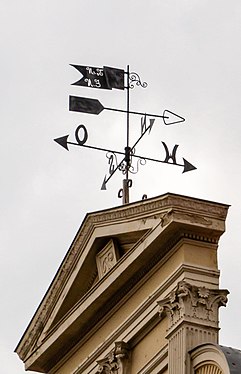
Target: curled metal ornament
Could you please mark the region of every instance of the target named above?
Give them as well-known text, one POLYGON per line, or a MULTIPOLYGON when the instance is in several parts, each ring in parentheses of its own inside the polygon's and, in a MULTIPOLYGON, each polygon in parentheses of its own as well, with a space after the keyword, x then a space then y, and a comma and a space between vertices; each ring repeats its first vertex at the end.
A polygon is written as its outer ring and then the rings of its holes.
POLYGON ((129 169, 130 173, 135 174, 137 174, 139 170, 140 165, 141 166, 144 166, 146 163, 146 159, 144 158, 138 158, 137 162, 136 163, 135 168, 132 164, 129 169))
POLYGON ((117 157, 115 153, 113 152, 107 152, 106 154, 106 158, 107 157, 109 161, 108 160, 109 168, 109 173, 111 176, 114 172, 118 164, 117 157))
POLYGON ((125 162, 122 162, 118 167, 118 168, 122 173, 124 176, 126 174, 127 170, 125 162))
POLYGON ((137 73, 133 72, 132 71, 129 75, 129 88, 133 89, 135 85, 137 86, 141 86, 142 88, 146 88, 147 86, 147 82, 142 82, 140 77, 137 73))

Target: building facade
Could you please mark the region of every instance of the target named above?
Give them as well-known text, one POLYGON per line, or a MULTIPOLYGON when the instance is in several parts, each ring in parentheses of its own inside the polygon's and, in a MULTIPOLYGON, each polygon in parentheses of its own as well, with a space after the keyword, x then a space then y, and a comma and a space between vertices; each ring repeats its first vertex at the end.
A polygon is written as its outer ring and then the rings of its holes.
POLYGON ((25 369, 41 373, 58 374, 216 374, 241 373, 241 356, 240 351, 220 346, 218 341, 219 323, 219 307, 226 307, 228 291, 219 287, 219 273, 217 261, 218 240, 225 230, 225 221, 228 210, 228 205, 168 193, 164 195, 118 207, 87 214, 72 244, 40 305, 17 347, 16 352, 24 363, 25 369))

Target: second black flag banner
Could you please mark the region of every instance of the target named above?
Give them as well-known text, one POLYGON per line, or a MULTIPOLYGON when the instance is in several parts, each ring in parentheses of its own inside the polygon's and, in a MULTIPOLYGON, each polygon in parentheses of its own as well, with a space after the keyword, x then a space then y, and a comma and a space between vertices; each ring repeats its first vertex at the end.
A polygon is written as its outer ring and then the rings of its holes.
POLYGON ((82 75, 81 79, 72 84, 73 85, 95 88, 106 89, 112 89, 112 88, 124 90, 124 70, 116 68, 108 67, 104 66, 103 68, 70 64, 79 71, 82 75))

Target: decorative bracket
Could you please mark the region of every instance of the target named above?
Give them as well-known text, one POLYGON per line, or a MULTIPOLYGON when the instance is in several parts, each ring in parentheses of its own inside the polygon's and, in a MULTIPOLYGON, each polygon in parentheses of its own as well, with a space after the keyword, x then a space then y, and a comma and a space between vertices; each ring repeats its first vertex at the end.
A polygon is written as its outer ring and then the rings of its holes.
POLYGON ((142 82, 140 76, 136 72, 132 72, 130 73, 129 74, 129 88, 133 89, 135 85, 138 86, 142 86, 140 87, 145 88, 147 87, 147 83, 146 82, 142 82))
POLYGON ((108 356, 101 360, 97 361, 98 365, 99 365, 98 370, 96 374, 100 373, 105 374, 127 374, 127 372, 129 364, 130 355, 129 348, 128 344, 123 341, 118 341, 120 342, 115 342, 115 347, 114 349, 108 356))

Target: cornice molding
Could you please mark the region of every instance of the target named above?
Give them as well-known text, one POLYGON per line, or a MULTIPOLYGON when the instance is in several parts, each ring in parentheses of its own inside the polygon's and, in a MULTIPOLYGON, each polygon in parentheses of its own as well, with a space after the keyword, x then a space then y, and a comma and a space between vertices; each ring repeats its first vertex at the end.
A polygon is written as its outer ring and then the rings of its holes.
POLYGON ((95 228, 100 225, 106 225, 111 222, 117 223, 122 221, 140 219, 142 215, 144 219, 151 217, 160 218, 163 227, 169 224, 173 218, 173 209, 178 209, 179 218, 187 220, 191 223, 201 224, 207 227, 211 226, 211 218, 215 218, 224 222, 227 212, 228 206, 221 204, 195 199, 188 197, 171 194, 166 194, 155 198, 103 211, 87 214, 80 229, 77 234, 67 254, 42 302, 25 333, 24 339, 21 340, 16 350, 19 356, 22 360, 26 360, 31 353, 44 326, 57 302, 60 293, 68 280, 72 270, 80 257, 85 247, 95 228), (183 209, 185 210, 185 214, 179 212, 183 209), (204 214, 210 218, 200 217, 204 214))

